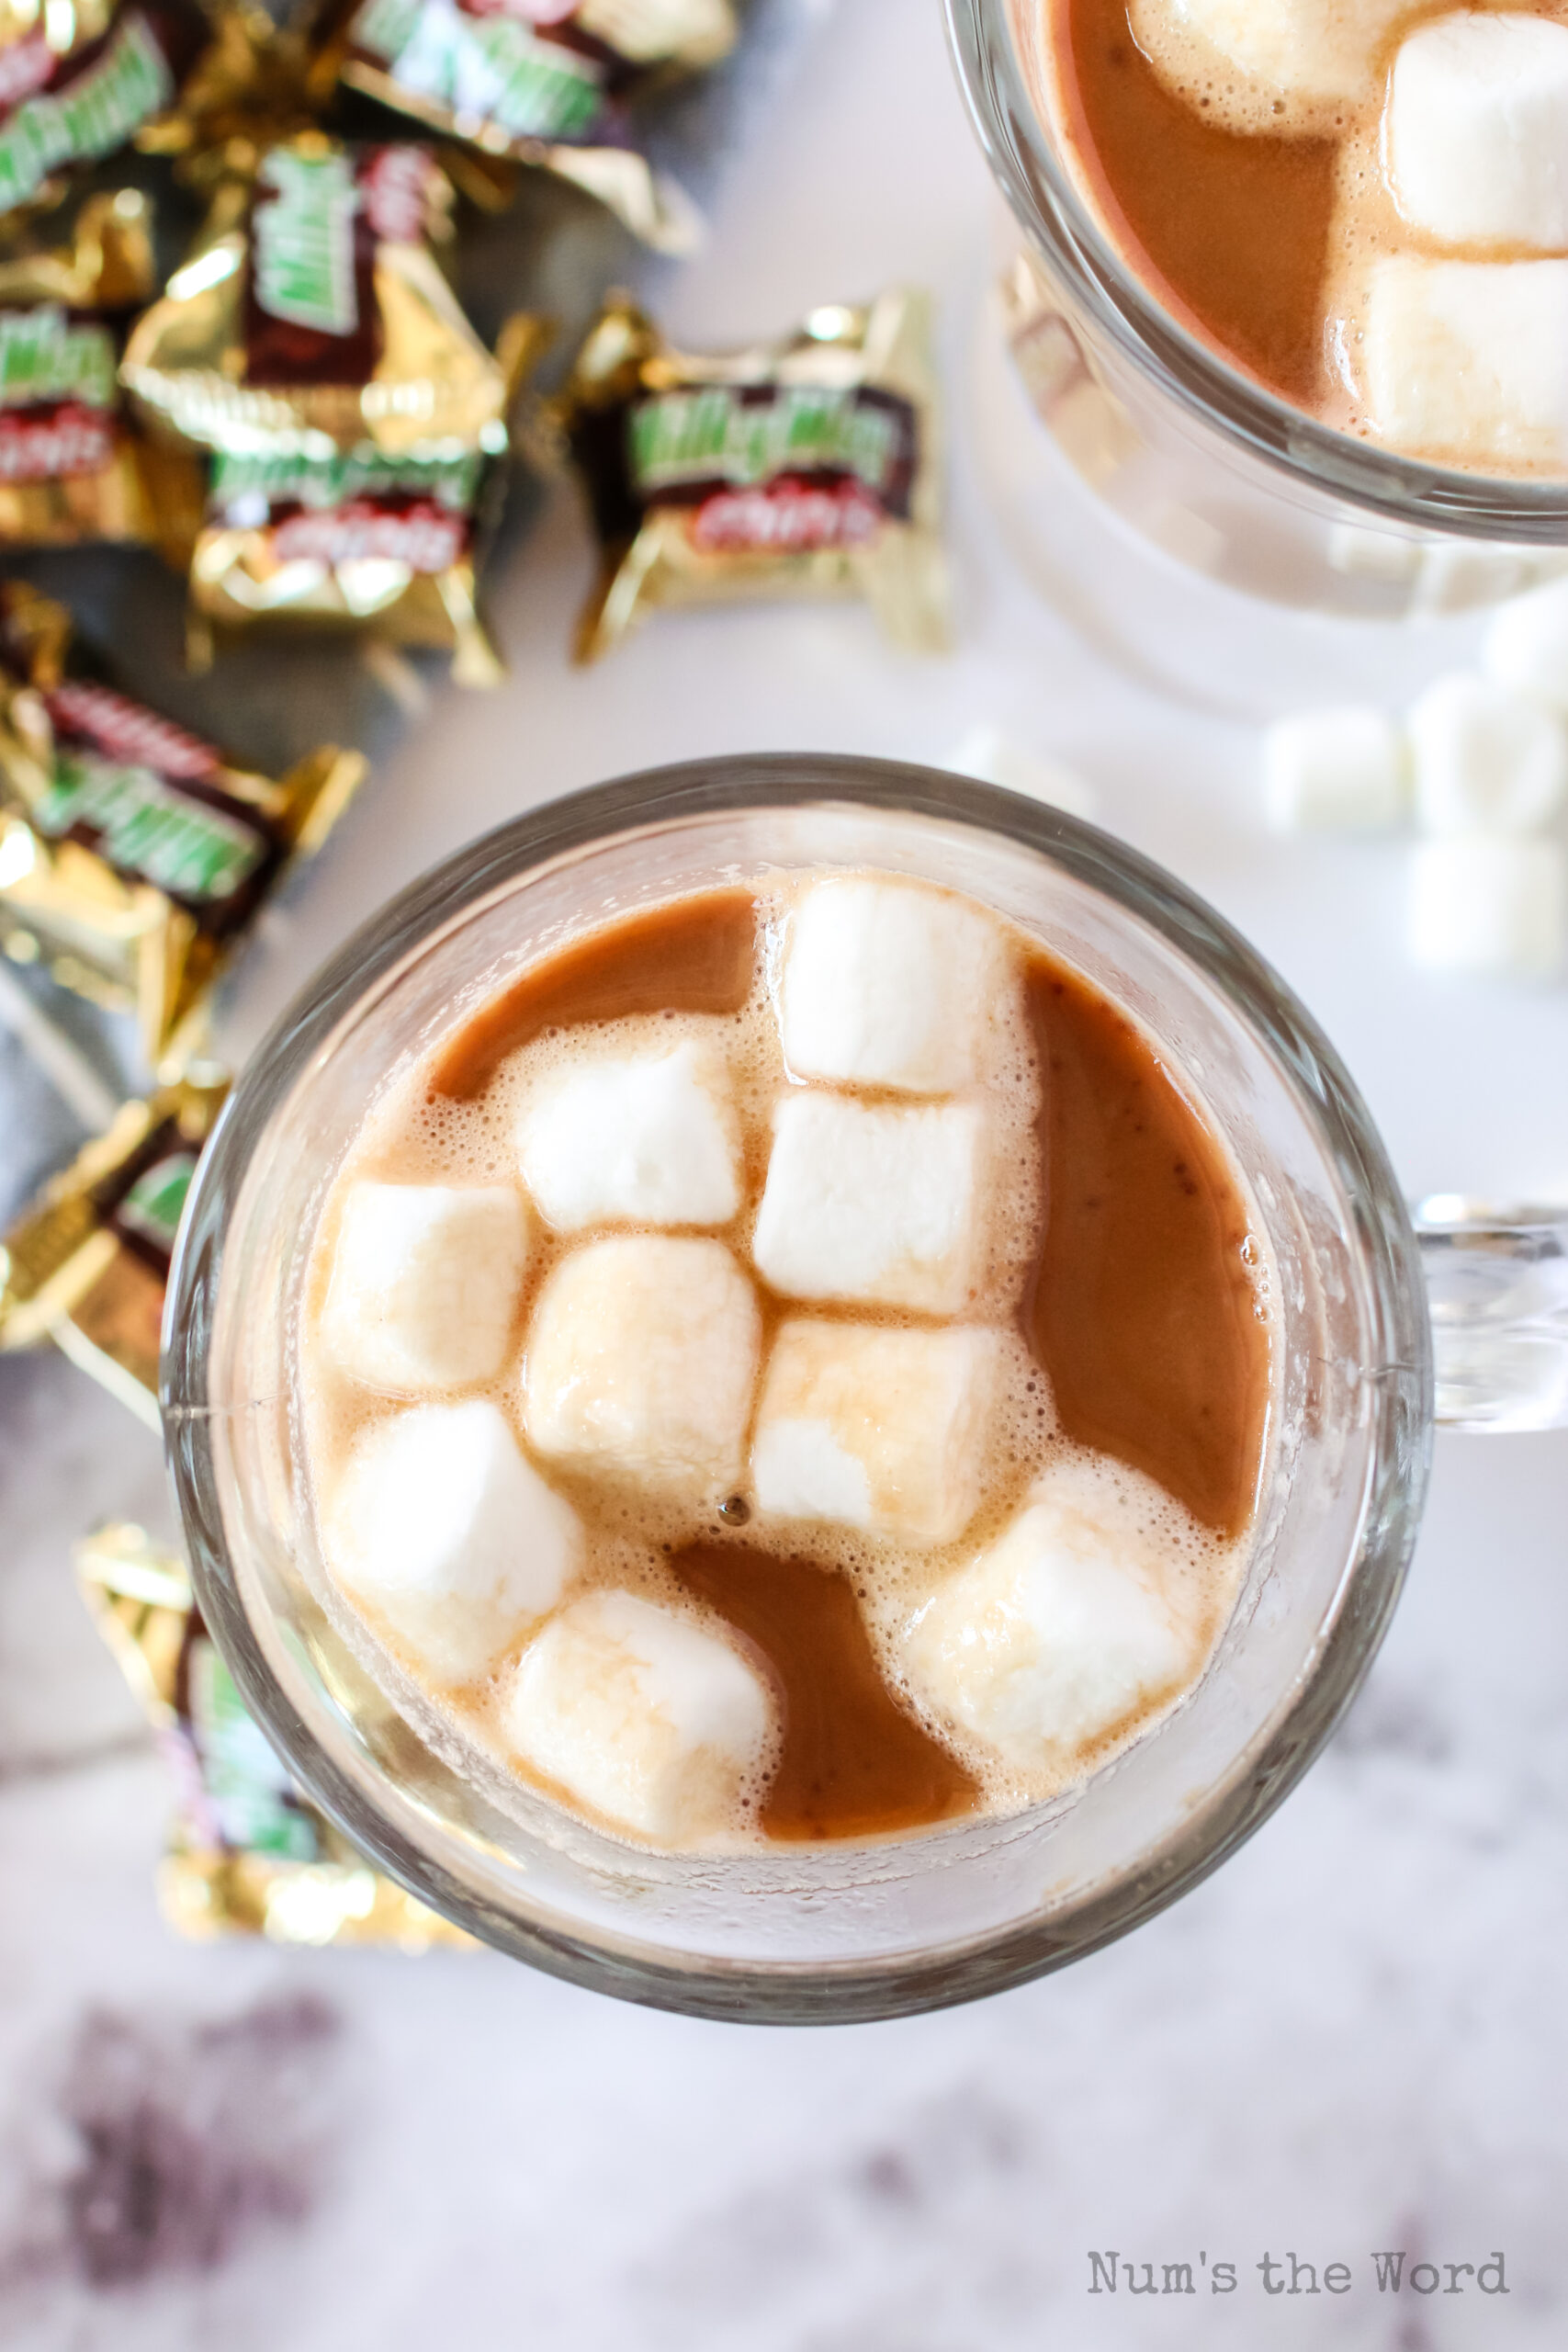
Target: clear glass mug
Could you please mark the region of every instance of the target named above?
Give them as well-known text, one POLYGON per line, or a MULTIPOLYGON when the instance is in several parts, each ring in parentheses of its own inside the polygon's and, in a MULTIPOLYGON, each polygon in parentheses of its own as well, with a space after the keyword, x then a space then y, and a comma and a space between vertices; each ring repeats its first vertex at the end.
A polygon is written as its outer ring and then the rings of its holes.
MULTIPOLYGON (((1048 86, 1039 59, 1052 0, 946 0, 951 41, 969 112, 993 172, 1022 234, 1003 266, 999 317, 987 332, 988 359, 1010 345, 1029 403, 1073 469, 1113 512, 1168 553, 1230 587, 1329 615, 1394 617, 1454 609, 1517 593, 1568 563, 1568 483, 1495 480, 1414 461, 1317 424, 1237 371, 1168 316, 1121 258, 1081 197, 1032 93, 1048 86)), ((1019 533, 1048 535, 1061 492, 1060 468, 1037 486, 1039 426, 991 382, 979 435, 1019 533)))
MULTIPOLYGON (((313 981, 243 1072, 197 1174, 171 1281, 164 1336, 164 1410, 168 1451, 201 1609, 246 1701, 297 1778, 360 1847, 434 1907, 502 1950, 581 1984, 697 2015, 801 2023, 897 2015, 985 1994, 1066 1962, 1131 1928, 1201 1879, 1271 1812, 1322 1746, 1372 1657, 1397 1597, 1423 1505, 1433 1412, 1432 1353, 1421 1250, 1378 1136, 1337 1057, 1301 1006, 1239 936, 1177 882, 1122 845, 1053 809, 954 775, 875 761, 791 754, 704 762, 633 776, 549 805, 490 833, 395 900, 313 981), (1080 1789, 1011 1820, 956 1825, 900 1842, 678 1859, 641 1852, 569 1820, 502 1773, 462 1762, 412 1687, 393 1700, 369 1678, 343 1631, 318 1553, 291 1396, 291 1332, 317 1207, 374 1088, 541 947, 616 910, 764 868, 869 865, 965 889, 1041 937, 1130 1010, 1182 1071, 1248 1176, 1277 1268, 1280 1376, 1270 1470, 1245 1589, 1206 1675, 1167 1721, 1080 1789)), ((1448 1294, 1460 1326, 1486 1339, 1520 1322, 1518 1280, 1448 1294)), ((1546 1396, 1526 1334, 1526 1371, 1513 1358, 1512 1424, 1546 1396)), ((1474 1351, 1461 1373, 1472 1421, 1495 1413, 1474 1351)), ((1436 1244, 1463 1276, 1465 1221, 1452 1204, 1436 1244)), ((1495 1263, 1540 1271, 1540 1237, 1495 1263)))

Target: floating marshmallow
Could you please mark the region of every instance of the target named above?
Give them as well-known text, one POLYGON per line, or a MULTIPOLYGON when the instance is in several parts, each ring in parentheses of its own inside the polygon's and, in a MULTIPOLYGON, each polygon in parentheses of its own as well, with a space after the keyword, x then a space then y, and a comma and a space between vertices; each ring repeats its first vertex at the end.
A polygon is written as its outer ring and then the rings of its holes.
POLYGON ((741 1198, 739 1139, 722 1067, 689 1039, 670 1051, 593 1062, 548 1074, 519 1120, 518 1139, 524 1180, 547 1222, 558 1230, 575 1231, 591 1225, 626 1220, 656 1226, 727 1224, 738 1212, 741 1198))
POLYGON ((1560 579, 1502 605, 1491 620, 1483 644, 1483 662, 1487 674, 1500 684, 1534 696, 1568 719, 1568 579, 1560 579))
POLYGON ((671 1611, 621 1589, 592 1593, 565 1609, 525 1650, 503 1705, 504 1736, 523 1761, 577 1802, 618 1826, 664 1845, 691 1844, 733 1823, 745 1781, 761 1764, 773 1730, 773 1703, 759 1676, 725 1641, 671 1611))
POLYGON ((830 1521, 919 1543, 943 1543, 960 1535, 978 1506, 987 1424, 995 1393, 997 1335, 981 1329, 915 1330, 799 1319, 782 1325, 769 1362, 753 1446, 752 1491, 759 1510, 780 1517, 830 1521))
POLYGON ((983 1035, 1005 985, 1001 938, 997 925, 976 908, 931 888, 896 881, 848 877, 825 880, 811 888, 790 916, 780 992, 780 1014, 784 1057, 795 1075, 930 1094, 953 1091, 976 1077, 983 1035))
POLYGON ((1294 714, 1269 727, 1264 739, 1264 800, 1267 821, 1277 831, 1315 830, 1377 831, 1395 826, 1404 816, 1406 797, 1406 763, 1400 731, 1386 715, 1371 707, 1348 707, 1294 714))
POLYGON ((374 1426, 355 1446, 325 1515, 325 1555, 336 1581, 376 1611, 417 1655, 417 1663, 440 1681, 462 1682, 485 1672, 527 1624, 553 1608, 578 1565, 582 1542, 576 1514, 527 1462, 501 1410, 484 1399, 429 1405, 405 1409, 374 1426))
POLYGON ((761 1317, 751 1283, 727 1248, 716 1240, 636 1236, 589 1242, 555 1267, 536 1305, 525 1350, 524 1418, 528 1440, 543 1455, 704 1501, 739 1482, 760 1350, 761 1317))
POLYGON ((874 1107, 807 1090, 787 1096, 776 1111, 773 1143, 753 1242, 753 1260, 768 1283, 787 1296, 824 1300, 878 1302, 937 1313, 956 1313, 968 1302, 982 1239, 981 1167, 983 1121, 976 1105, 874 1107))
POLYGON ((1540 464, 1561 468, 1568 458, 1568 260, 1488 263, 1431 260, 1403 254, 1374 263, 1369 281, 1364 328, 1365 386, 1370 424, 1381 440, 1396 448, 1463 466, 1540 464))
POLYGON ((1390 76, 1383 131, 1385 164, 1401 213, 1415 227, 1452 244, 1492 243, 1549 253, 1568 247, 1568 27, 1541 16, 1462 11, 1421 24, 1400 44, 1390 76))
POLYGON ((398 1184, 360 1181, 351 1186, 343 1204, 321 1329, 327 1352, 339 1368, 370 1385, 396 1392, 445 1389, 491 1378, 502 1368, 511 1342, 527 1250, 526 1219, 522 1199, 510 1188, 398 1184))
POLYGON ((949 770, 1044 803, 1083 820, 1092 819, 1095 808, 1095 791, 1080 775, 1062 763, 1028 749, 993 726, 982 723, 972 728, 949 752, 941 763, 949 770))
POLYGON ((1168 62, 1185 83, 1191 77, 1190 36, 1195 33, 1260 87, 1284 100, 1345 100, 1371 96, 1376 85, 1378 62, 1387 31, 1409 4, 1404 0, 1136 0, 1133 27, 1141 49, 1158 63, 1168 62))
POLYGON ((1126 1725, 1139 1711, 1175 1693, 1194 1669, 1194 1645, 1162 1591, 1160 1564, 1149 1543, 1123 1524, 1114 1509, 1100 1512, 1077 1493, 1053 1494, 1045 1484, 1018 1519, 970 1567, 948 1581, 915 1620, 905 1640, 905 1662, 913 1688, 941 1716, 1027 1770, 1067 1760, 1076 1750, 1126 1725))
POLYGON ((1529 981, 1551 978, 1562 967, 1568 927, 1568 876, 1562 849, 1555 841, 1506 835, 1457 835, 1421 842, 1415 853, 1408 912, 1407 946, 1413 963, 1426 970, 1476 978, 1529 981))
POLYGON ((1562 722, 1535 699, 1473 673, 1457 673, 1439 678, 1417 699, 1408 715, 1417 823, 1429 833, 1526 832, 1542 826, 1555 815, 1568 788, 1568 741, 1562 722))

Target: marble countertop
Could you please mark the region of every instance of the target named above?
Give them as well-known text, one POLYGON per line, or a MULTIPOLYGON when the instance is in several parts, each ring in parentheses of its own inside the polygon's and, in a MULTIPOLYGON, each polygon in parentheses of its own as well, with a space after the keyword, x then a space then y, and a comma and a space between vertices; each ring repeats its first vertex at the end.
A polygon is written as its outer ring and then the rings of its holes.
MULTIPOLYGON (((0 2335, 16 2352, 350 2352, 462 2343, 492 2352, 986 2352, 1290 2345, 1488 2352, 1560 2346, 1568 2331, 1568 2027, 1562 1954, 1568 1946, 1568 1595, 1562 1549, 1568 1437, 1440 1441, 1430 1511, 1406 1599, 1365 1692, 1332 1748, 1266 1830, 1202 1888, 1130 1939, 1056 1977, 969 2009, 896 2025, 791 2033, 705 2025, 616 2006, 479 1953, 426 1956, 180 1945, 159 1922, 151 1883, 166 1804, 163 1768, 69 1581, 71 1539, 105 1515, 169 1525, 156 1442, 62 1359, 0 1359, 0 2335)), ((493 697, 445 695, 412 732, 243 970, 226 1038, 241 1053, 344 933, 435 856, 521 806, 626 768, 717 752, 795 746, 936 757, 979 720, 1079 768, 1106 823, 1179 873, 1249 933, 1323 1018, 1368 1095, 1407 1187, 1540 1198, 1563 1187, 1568 991, 1506 999, 1416 979, 1399 958, 1402 848, 1277 842, 1258 825, 1254 727, 1201 687, 1168 696, 1147 681, 1190 628, 1191 591, 1062 509, 1086 591, 1081 613, 1037 603, 1014 566, 965 437, 993 202, 952 80, 933 0, 825 5, 716 192, 711 243, 652 288, 674 331, 716 344, 780 328, 813 304, 907 277, 942 297, 960 631, 953 658, 919 666, 885 650, 864 614, 805 608, 659 618, 595 674, 570 672, 563 650, 592 555, 570 500, 554 499, 492 598, 513 677, 493 697), (1117 665, 1092 614, 1096 588, 1151 657, 1142 680, 1117 665)), ((1252 616, 1212 591, 1228 669, 1267 697, 1345 679, 1399 692, 1469 645, 1461 622, 1396 638, 1252 616)))

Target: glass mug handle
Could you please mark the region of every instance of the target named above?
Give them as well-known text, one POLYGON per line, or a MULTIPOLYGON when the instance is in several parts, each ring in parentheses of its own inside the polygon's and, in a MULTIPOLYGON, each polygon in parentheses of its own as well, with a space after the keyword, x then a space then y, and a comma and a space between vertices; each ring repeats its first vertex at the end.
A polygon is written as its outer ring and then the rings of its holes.
POLYGON ((1479 1432, 1525 1431, 1568 1427, 1568 1207, 1534 1206, 1503 1210, 1459 1195, 1440 1194, 1419 1201, 1412 1211, 1428 1294, 1435 1366, 1435 1419, 1440 1426, 1479 1432))

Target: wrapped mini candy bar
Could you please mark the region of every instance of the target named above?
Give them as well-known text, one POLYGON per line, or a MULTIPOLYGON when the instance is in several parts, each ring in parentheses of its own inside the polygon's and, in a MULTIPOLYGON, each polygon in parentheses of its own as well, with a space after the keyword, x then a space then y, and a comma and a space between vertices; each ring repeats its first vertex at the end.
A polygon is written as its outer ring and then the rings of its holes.
POLYGON ((210 986, 294 858, 320 847, 367 770, 362 753, 326 746, 307 755, 280 781, 239 767, 209 744, 112 688, 70 644, 70 618, 60 606, 20 582, 0 582, 0 944, 22 960, 46 959, 56 979, 99 1002, 136 1011, 150 1063, 173 1068, 199 1031, 210 986))
POLYGON ((662 253, 688 253, 698 240, 701 223, 682 190, 654 170, 631 140, 626 106, 657 80, 716 62, 734 42, 731 0, 345 0, 321 54, 318 82, 334 79, 492 156, 510 156, 574 182, 612 209, 637 237, 662 253))
POLYGON ((153 1428, 158 1427, 158 1372, 164 1295, 179 1220, 196 1164, 228 1090, 226 1077, 205 1071, 122 1109, 106 1135, 86 1146, 0 1240, 0 1351, 51 1340, 153 1428))
POLYGON ((946 645, 947 589, 938 524, 940 500, 928 301, 919 294, 896 289, 863 307, 822 309, 785 340, 717 356, 676 351, 626 296, 613 295, 580 352, 558 410, 568 445, 583 480, 602 550, 602 572, 578 630, 577 658, 594 660, 654 606, 726 602, 743 596, 860 594, 870 602, 890 638, 917 650, 946 645))
POLYGON ((199 519, 199 482, 193 461, 139 443, 123 413, 117 372, 125 331, 155 286, 150 201, 139 189, 98 190, 49 216, 31 210, 0 225, 0 544, 20 547, 117 539, 156 543, 177 562, 187 560, 199 519))
POLYGON ((105 1526, 75 1547, 75 1571, 89 1608, 158 1734, 176 1774, 177 1800, 157 1884, 161 1906, 171 1926, 195 1938, 249 1933, 292 1944, 378 1943, 419 1953, 434 1944, 468 1945, 471 1939, 374 1868, 297 1789, 244 1705, 194 1605, 185 1561, 131 1523, 105 1526))
POLYGON ((352 150, 312 131, 269 149, 251 187, 221 188, 201 242, 130 335, 121 379, 152 424, 210 453, 207 516, 189 571, 194 657, 202 659, 213 630, 269 623, 350 624, 403 643, 450 646, 459 683, 491 684, 501 670, 475 611, 476 538, 482 496, 509 445, 508 412, 517 386, 547 338, 540 322, 513 319, 492 356, 460 311, 434 251, 449 238, 450 187, 427 151, 413 145, 352 150))
POLYGON ((142 126, 172 106, 184 75, 206 45, 209 28, 200 8, 174 0, 145 0, 143 5, 119 6, 119 0, 6 0, 0 6, 0 217, 59 193, 61 172, 114 154, 128 146, 142 126))

